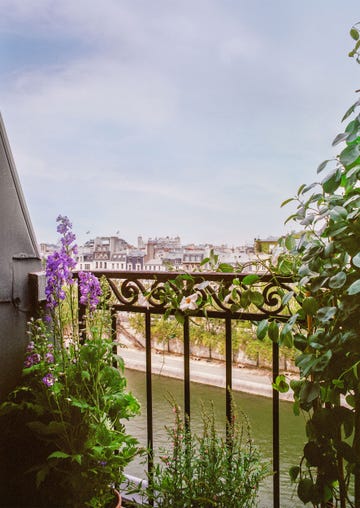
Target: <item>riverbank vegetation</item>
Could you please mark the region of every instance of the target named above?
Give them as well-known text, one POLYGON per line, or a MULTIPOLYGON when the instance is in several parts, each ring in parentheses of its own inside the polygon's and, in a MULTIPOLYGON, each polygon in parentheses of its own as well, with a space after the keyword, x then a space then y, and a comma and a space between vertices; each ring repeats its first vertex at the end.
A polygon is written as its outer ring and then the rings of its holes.
MULTIPOLYGON (((257 329, 256 325, 248 321, 235 320, 232 325, 232 335, 233 363, 248 364, 261 368, 271 368, 272 360, 272 341, 267 336, 261 341, 257 340, 257 329)), ((225 355, 225 327, 223 319, 209 319, 192 317, 190 323, 190 339, 191 351, 194 356, 210 359, 223 360, 225 355)), ((154 347, 158 347, 168 353, 180 351, 183 339, 183 328, 176 318, 170 316, 166 319, 155 315, 152 318, 152 335, 154 347)), ((295 349, 285 346, 280 348, 280 362, 285 370, 294 370, 295 349)), ((130 314, 129 319, 129 324, 134 333, 143 337, 145 333, 144 317, 138 314, 130 314)))

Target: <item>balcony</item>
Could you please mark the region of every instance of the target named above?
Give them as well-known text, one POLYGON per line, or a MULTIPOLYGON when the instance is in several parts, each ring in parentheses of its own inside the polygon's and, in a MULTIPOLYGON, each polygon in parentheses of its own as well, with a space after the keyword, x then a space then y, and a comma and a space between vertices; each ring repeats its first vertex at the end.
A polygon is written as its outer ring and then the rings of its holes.
MULTIPOLYGON (((191 371, 190 367, 191 347, 191 339, 189 322, 192 318, 219 319, 223 321, 225 333, 225 384, 227 388, 225 398, 226 419, 230 423, 232 416, 231 398, 230 394, 233 384, 233 367, 232 322, 237 321, 245 321, 258 322, 266 318, 272 318, 280 321, 288 319, 282 301, 285 295, 291 292, 291 281, 286 278, 274 278, 269 275, 262 275, 256 284, 251 286, 251 290, 262 295, 258 305, 252 303, 244 308, 234 309, 234 304, 231 298, 219 297, 232 288, 235 280, 238 294, 249 291, 246 281, 247 274, 207 272, 199 272, 189 275, 172 272, 152 273, 154 272, 97 271, 93 272, 98 278, 105 277, 112 291, 109 300, 109 309, 111 313, 113 343, 117 342, 117 316, 119 312, 138 313, 143 314, 145 333, 146 367, 146 400, 147 442, 149 447, 148 460, 148 472, 152 469, 154 458, 154 447, 153 424, 156 415, 153 411, 152 371, 152 315, 176 314, 179 310, 171 307, 170 298, 189 296, 196 290, 202 298, 198 308, 184 311, 182 315, 183 357, 184 413, 191 419, 191 371), (210 293, 212 302, 210 307, 205 307, 210 293)), ((280 462, 279 440, 280 436, 279 419, 279 392, 273 389, 272 398, 272 432, 273 508, 280 508, 280 482, 279 478, 280 462)), ((274 342, 272 346, 272 377, 274 381, 279 374, 279 345, 274 342)), ((85 314, 85 308, 79 305, 79 323, 83 321, 85 314)))

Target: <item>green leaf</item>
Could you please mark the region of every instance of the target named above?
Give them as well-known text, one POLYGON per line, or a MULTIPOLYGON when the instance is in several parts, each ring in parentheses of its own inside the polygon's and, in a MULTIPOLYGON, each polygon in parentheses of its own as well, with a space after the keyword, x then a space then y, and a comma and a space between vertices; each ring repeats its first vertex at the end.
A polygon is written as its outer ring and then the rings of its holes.
POLYGON ((270 339, 271 340, 276 343, 278 342, 279 336, 279 326, 277 322, 275 321, 271 321, 268 327, 268 332, 267 332, 270 339))
POLYGON ((350 394, 348 395, 347 395, 345 399, 348 405, 354 408, 355 408, 356 402, 356 397, 355 399, 354 395, 350 394))
POLYGON ((328 365, 333 353, 331 349, 328 349, 325 353, 318 357, 316 362, 314 363, 313 367, 313 371, 316 372, 321 372, 325 370, 325 369, 328 365))
POLYGON ((346 219, 348 211, 343 207, 337 205, 330 209, 329 214, 332 220, 337 221, 344 219, 346 219))
POLYGON ((225 263, 221 263, 218 268, 219 271, 225 273, 230 273, 234 272, 234 267, 232 265, 225 263))
POLYGON ((307 376, 310 373, 312 369, 314 364, 317 360, 316 359, 313 355, 305 353, 304 353, 302 354, 301 354, 296 358, 295 363, 299 368, 303 377, 307 376))
POLYGON ((302 184, 299 188, 297 192, 298 197, 302 192, 303 190, 306 186, 306 184, 302 184))
POLYGON ((302 403, 309 403, 315 400, 320 394, 320 386, 316 383, 309 381, 305 381, 302 386, 300 390, 299 397, 302 403))
POLYGON ((336 274, 329 279, 329 287, 333 289, 338 289, 344 286, 346 279, 347 278, 346 273, 341 271, 336 274))
POLYGON ((347 294, 350 295, 355 295, 359 293, 360 293, 360 279, 357 280, 351 284, 347 290, 347 294))
POLYGON ((292 328, 290 324, 286 323, 282 329, 280 333, 280 342, 281 346, 291 348, 293 345, 293 338, 291 330, 292 328))
POLYGON ((269 324, 267 319, 260 321, 257 328, 257 337, 259 340, 263 340, 265 337, 267 333, 268 328, 268 324, 269 324))
POLYGON ((309 478, 304 478, 302 479, 301 479, 298 485, 297 493, 300 500, 305 504, 311 501, 313 496, 314 486, 312 480, 309 478))
POLYGON ((331 173, 321 182, 324 192, 331 194, 335 192, 335 191, 339 186, 341 182, 341 170, 337 169, 331 173))
POLYGON ((285 200, 281 203, 280 207, 283 207, 289 203, 295 200, 295 198, 289 198, 285 200))
POLYGON ((180 311, 179 310, 175 311, 175 319, 182 325, 184 324, 185 318, 184 314, 180 311))
POLYGON ((264 298, 262 294, 260 292, 256 291, 251 291, 250 293, 250 297, 251 303, 252 303, 258 307, 261 307, 264 303, 264 298))
POLYGON ((72 456, 64 452, 60 451, 54 451, 56 452, 52 452, 48 457, 48 459, 56 458, 65 459, 66 459, 71 457, 72 456))
MULTIPOLYGON (((356 165, 352 167, 346 174, 347 177, 350 178, 354 175, 359 172, 360 168, 360 165, 356 165)), ((358 197, 356 196, 352 196, 348 201, 344 203, 344 206, 347 206, 348 203, 353 200, 358 199, 358 197)))
POLYGON ((353 27, 350 31, 350 35, 356 42, 359 38, 359 33, 357 29, 353 27))
POLYGON ((323 170, 330 161, 331 160, 327 160, 323 161, 318 167, 317 170, 318 175, 322 170, 323 172, 323 170))
POLYGON ((306 315, 314 315, 318 309, 318 301, 313 297, 309 297, 305 298, 302 304, 302 306, 303 310, 306 315))
POLYGON ((294 466, 290 468, 289 473, 290 478, 292 482, 295 482, 300 472, 300 467, 298 466, 294 466))
POLYGON ((300 404, 298 400, 296 400, 293 404, 293 408, 292 406, 294 416, 299 416, 300 414, 300 404))
POLYGON ((359 268, 360 268, 360 252, 356 254, 352 259, 352 261, 353 265, 359 268))
POLYGON ((294 291, 289 291, 289 292, 285 294, 282 298, 282 305, 287 305, 290 301, 294 295, 294 291))
POLYGON ((91 408, 93 406, 89 405, 86 401, 79 400, 74 398, 72 398, 71 403, 74 407, 77 407, 84 410, 91 408))
POLYGON ((345 140, 346 140, 349 135, 349 133, 345 132, 346 133, 341 133, 336 136, 332 143, 332 146, 334 146, 345 140))
POLYGON ((360 100, 358 100, 348 109, 342 119, 342 121, 346 120, 355 110, 358 105, 360 104, 360 100))
POLYGON ((242 308, 246 308, 250 305, 251 301, 250 294, 250 290, 245 290, 247 291, 243 291, 240 296, 240 304, 242 308))
MULTIPOLYGON (((334 307, 323 307, 318 310, 317 315, 318 318, 321 322, 326 323, 333 319, 336 314, 338 308, 334 307)), ((360 292, 360 287, 359 290, 360 292)))
POLYGON ((342 151, 339 157, 340 161, 344 166, 348 166, 352 164, 359 158, 360 154, 360 145, 356 144, 347 147, 342 151))
POLYGON ((259 275, 253 274, 248 274, 250 275, 246 275, 242 281, 243 284, 246 285, 251 285, 260 280, 260 279, 259 275))
POLYGON ((49 466, 44 466, 37 472, 36 477, 36 487, 39 488, 46 478, 49 472, 50 471, 49 466))
POLYGON ((289 391, 289 384, 288 384, 284 375, 280 375, 276 377, 275 381, 272 386, 273 386, 274 389, 281 393, 285 393, 289 391))
POLYGON ((293 249, 296 247, 296 242, 295 238, 291 235, 288 235, 285 240, 285 245, 287 249, 291 251, 293 249))

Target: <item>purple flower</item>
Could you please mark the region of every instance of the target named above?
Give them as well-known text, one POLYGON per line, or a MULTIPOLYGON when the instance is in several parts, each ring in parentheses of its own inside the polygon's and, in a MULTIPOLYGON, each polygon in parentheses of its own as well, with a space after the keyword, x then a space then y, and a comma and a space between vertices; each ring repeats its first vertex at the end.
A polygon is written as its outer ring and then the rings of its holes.
POLYGON ((27 346, 26 351, 28 352, 32 352, 34 350, 35 344, 34 346, 34 341, 30 341, 27 346))
POLYGON ((32 366, 33 365, 32 363, 31 356, 29 356, 25 359, 24 364, 24 366, 27 368, 32 366))
POLYGON ((79 276, 80 302, 83 306, 84 305, 88 306, 91 312, 95 310, 99 302, 99 298, 101 294, 101 289, 99 281, 96 276, 89 272, 79 272, 78 276, 79 276))
POLYGON ((65 299, 66 295, 64 288, 65 285, 73 283, 73 278, 72 271, 76 265, 76 261, 74 258, 77 252, 77 246, 73 243, 76 239, 75 235, 71 232, 72 225, 68 217, 59 215, 57 218, 58 225, 56 230, 62 235, 60 252, 59 250, 48 256, 46 267, 46 286, 45 291, 48 308, 53 309, 58 305, 60 301, 65 299))
POLYGON ((66 235, 68 231, 72 229, 72 224, 67 216, 65 216, 59 215, 56 220, 57 223, 58 221, 57 232, 58 232, 63 235, 66 235))
POLYGON ((47 363, 54 363, 54 356, 51 352, 47 352, 45 355, 45 359, 47 363))
POLYGON ((55 379, 52 373, 48 373, 42 378, 42 382, 48 387, 50 387, 54 385, 55 381, 55 379))
POLYGON ((40 355, 37 353, 32 353, 32 354, 27 356, 24 362, 24 366, 26 367, 30 367, 39 363, 40 363, 41 359, 40 355))

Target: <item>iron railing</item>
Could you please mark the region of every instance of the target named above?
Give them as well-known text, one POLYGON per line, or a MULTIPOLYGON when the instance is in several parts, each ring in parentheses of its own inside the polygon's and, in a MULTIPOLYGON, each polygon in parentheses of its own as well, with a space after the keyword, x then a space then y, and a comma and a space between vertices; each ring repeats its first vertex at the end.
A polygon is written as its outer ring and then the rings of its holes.
MULTIPOLYGON (((226 401, 226 418, 230 423, 232 407, 231 400, 232 378, 232 321, 237 320, 257 322, 267 318, 285 322, 289 317, 282 302, 285 295, 292 291, 289 278, 279 277, 275 278, 268 274, 262 275, 255 285, 249 286, 243 283, 247 274, 192 272, 190 277, 182 276, 175 272, 160 272, 94 271, 96 277, 105 277, 109 284, 112 294, 109 300, 112 319, 112 334, 116 340, 116 316, 119 311, 140 313, 144 314, 146 357, 146 396, 148 459, 148 468, 150 475, 153 464, 153 420, 157 415, 153 415, 152 368, 151 347, 152 343, 151 314, 173 314, 179 311, 169 305, 168 293, 180 297, 189 295, 196 290, 203 298, 199 306, 194 310, 186 311, 183 316, 184 410, 190 421, 191 380, 190 363, 190 332, 189 321, 191 317, 205 317, 209 319, 216 318, 224 320, 225 325, 226 401), (253 304, 243 309, 238 307, 235 311, 232 299, 220 297, 235 286, 238 295, 250 290, 259 292, 262 296, 258 305, 253 304), (204 307, 209 295, 211 295, 211 308, 204 307), (232 285, 235 277, 238 285, 232 285)), ((273 389, 272 400, 273 481, 273 507, 280 508, 280 503, 279 402, 279 392, 273 389)), ((279 348, 277 343, 272 344, 272 377, 274 382, 279 373, 279 348)), ((81 324, 86 310, 80 305, 79 312, 79 321, 81 324)))

